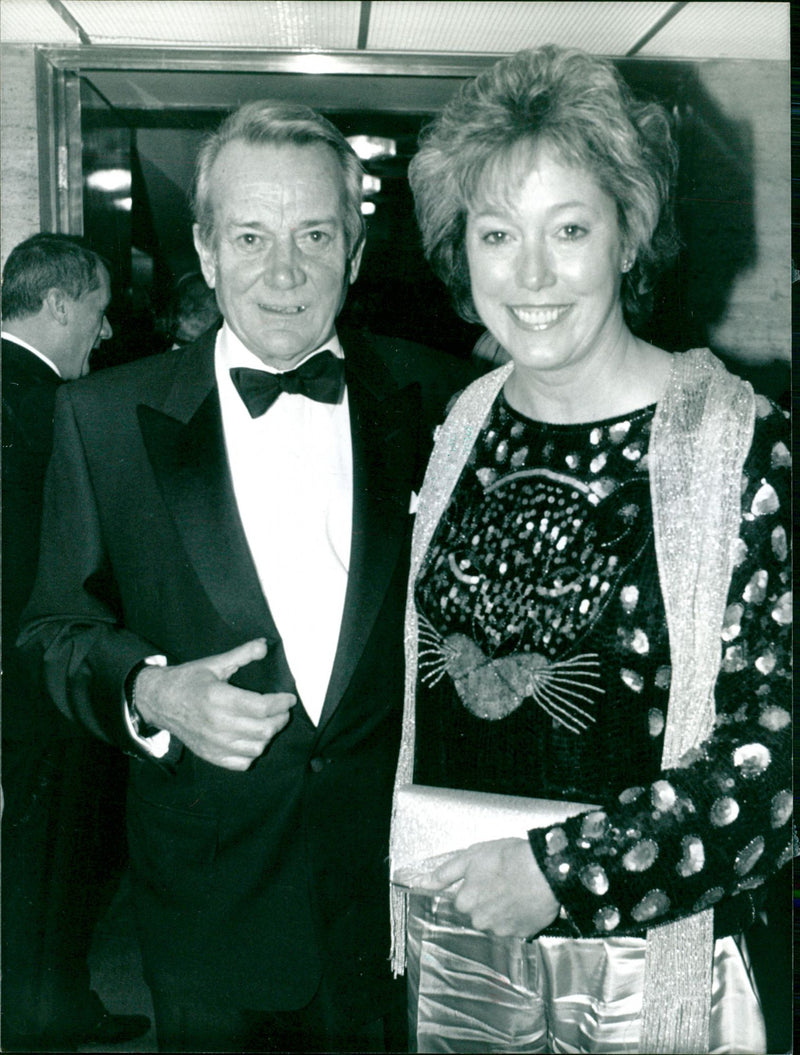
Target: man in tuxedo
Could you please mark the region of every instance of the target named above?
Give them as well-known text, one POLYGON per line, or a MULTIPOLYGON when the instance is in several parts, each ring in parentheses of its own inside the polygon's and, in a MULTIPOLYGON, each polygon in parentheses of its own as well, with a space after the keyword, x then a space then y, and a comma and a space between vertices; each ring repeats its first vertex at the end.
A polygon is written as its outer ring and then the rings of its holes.
POLYGON ((63 718, 31 678, 14 646, 22 611, 32 588, 36 569, 45 471, 52 445, 54 401, 61 384, 87 374, 91 351, 112 333, 105 314, 110 298, 109 274, 101 259, 77 240, 58 234, 38 234, 17 245, 10 253, 3 272, 2 393, 2 530, 3 552, 2 603, 2 720, 3 740, 2 997, 4 1050, 75 1050, 79 1043, 116 1043, 144 1033, 150 1025, 146 1016, 111 1016, 91 989, 87 959, 92 931, 102 907, 101 894, 109 879, 105 831, 123 827, 122 798, 118 792, 116 811, 109 799, 115 784, 121 790, 125 759, 63 718))
POLYGON ((414 495, 444 403, 465 380, 459 363, 407 342, 336 330, 335 321, 359 268, 365 236, 361 207, 362 166, 347 142, 331 124, 304 106, 257 101, 232 114, 201 150, 195 192, 195 242, 205 279, 215 291, 224 322, 192 345, 99 374, 64 393, 57 410, 58 433, 48 486, 41 566, 23 638, 58 706, 97 734, 137 755, 129 781, 128 826, 137 919, 161 1050, 268 1051, 379 1051, 404 1046, 403 993, 389 972, 387 844, 392 784, 399 739, 403 675, 402 630, 414 495))

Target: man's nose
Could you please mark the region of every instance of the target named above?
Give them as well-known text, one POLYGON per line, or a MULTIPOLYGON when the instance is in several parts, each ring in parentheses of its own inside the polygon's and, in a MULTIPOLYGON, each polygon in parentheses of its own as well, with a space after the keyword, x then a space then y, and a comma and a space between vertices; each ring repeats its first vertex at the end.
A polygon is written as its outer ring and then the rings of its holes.
POLYGON ((548 248, 543 240, 538 238, 525 243, 522 248, 518 259, 517 278, 520 285, 526 289, 537 290, 553 284, 554 276, 549 257, 548 248))
POLYGON ((100 341, 106 340, 112 337, 113 334, 113 330, 106 316, 104 315, 99 337, 100 341))
POLYGON ((265 277, 269 284, 278 289, 290 289, 305 283, 306 277, 299 251, 292 238, 277 240, 270 249, 267 264, 265 270, 265 277))

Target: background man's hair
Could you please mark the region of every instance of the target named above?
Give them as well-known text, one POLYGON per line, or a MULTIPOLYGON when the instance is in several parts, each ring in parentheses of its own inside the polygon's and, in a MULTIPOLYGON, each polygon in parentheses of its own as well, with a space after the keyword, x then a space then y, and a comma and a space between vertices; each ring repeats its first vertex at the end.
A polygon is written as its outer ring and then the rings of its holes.
POLYGON ((13 248, 6 261, 2 277, 2 314, 6 322, 38 313, 49 290, 57 287, 72 299, 77 299, 100 286, 100 266, 108 267, 103 259, 79 238, 67 234, 39 233, 23 241, 13 248))

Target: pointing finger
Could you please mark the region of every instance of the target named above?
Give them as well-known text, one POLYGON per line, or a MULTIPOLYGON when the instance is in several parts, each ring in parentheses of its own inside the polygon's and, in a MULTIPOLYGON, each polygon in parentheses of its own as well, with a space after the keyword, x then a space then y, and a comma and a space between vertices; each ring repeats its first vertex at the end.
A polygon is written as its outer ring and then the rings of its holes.
POLYGON ((225 653, 209 657, 201 661, 220 680, 227 681, 241 668, 252 662, 263 659, 267 653, 267 646, 266 639, 258 638, 247 642, 225 653))

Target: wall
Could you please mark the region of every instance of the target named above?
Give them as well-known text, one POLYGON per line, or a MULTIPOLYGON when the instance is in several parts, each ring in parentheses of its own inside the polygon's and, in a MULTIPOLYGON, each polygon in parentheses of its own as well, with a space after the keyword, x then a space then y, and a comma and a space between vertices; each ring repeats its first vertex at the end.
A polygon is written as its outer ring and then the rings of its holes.
POLYGON ((40 218, 34 52, 32 47, 3 46, 0 51, 0 255, 3 263, 13 246, 40 229, 40 218))
POLYGON ((705 90, 726 118, 746 129, 752 148, 752 204, 755 238, 755 252, 752 265, 734 279, 725 311, 709 330, 709 344, 745 362, 791 359, 791 288, 790 72, 788 64, 763 62, 731 62, 705 62, 699 65, 699 78, 705 90))

